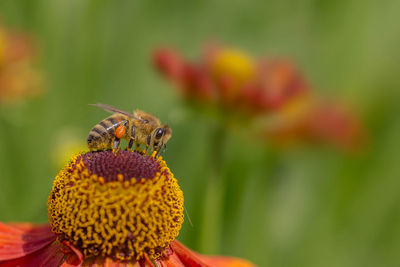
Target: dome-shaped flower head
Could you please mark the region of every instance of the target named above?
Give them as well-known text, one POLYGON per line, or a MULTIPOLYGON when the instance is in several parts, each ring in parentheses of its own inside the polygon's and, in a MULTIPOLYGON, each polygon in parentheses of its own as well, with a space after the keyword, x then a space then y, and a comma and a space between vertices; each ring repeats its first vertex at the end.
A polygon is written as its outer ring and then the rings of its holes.
POLYGON ((36 56, 36 50, 31 37, 24 33, 18 33, 6 30, 5 28, 0 25, 0 104, 5 103, 12 103, 18 100, 31 97, 36 97, 42 93, 42 87, 43 83, 41 74, 34 68, 34 63, 36 56))
POLYGON ((293 99, 308 93, 309 85, 292 62, 287 60, 277 59, 254 58, 249 54, 241 50, 232 48, 213 45, 206 48, 202 59, 198 62, 191 62, 185 59, 176 51, 170 48, 158 49, 154 54, 154 62, 156 67, 167 77, 176 83, 181 92, 187 97, 203 103, 213 103, 232 111, 242 111, 260 114, 277 109, 293 99))
POLYGON ((57 175, 48 199, 48 209, 49 225, 41 226, 33 226, 21 224, 15 225, 0 224, 0 266, 177 266, 253 266, 249 263, 238 259, 201 256, 191 251, 175 240, 183 223, 183 194, 174 176, 161 157, 156 158, 135 152, 119 151, 114 155, 111 151, 89 152, 75 156, 57 175))

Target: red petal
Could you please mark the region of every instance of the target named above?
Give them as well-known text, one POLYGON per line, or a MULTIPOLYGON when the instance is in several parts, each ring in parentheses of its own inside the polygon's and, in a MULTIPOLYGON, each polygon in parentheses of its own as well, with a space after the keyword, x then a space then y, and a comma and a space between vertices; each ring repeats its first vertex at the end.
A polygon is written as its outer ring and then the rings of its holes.
POLYGON ((173 251, 177 254, 179 258, 185 266, 190 267, 199 267, 208 266, 208 265, 201 261, 197 254, 192 251, 179 242, 175 240, 170 245, 173 251))
MULTIPOLYGON (((107 258, 97 257, 89 258, 84 261, 81 252, 67 242, 60 243, 50 229, 49 225, 36 226, 29 224, 6 224, 0 223, 0 267, 12 267, 16 266, 27 267, 51 267, 55 266, 70 267, 84 267, 98 267, 102 266, 113 267, 141 267, 147 264, 143 262, 120 262, 107 258)), ((253 267, 254 265, 243 260, 225 257, 211 257, 199 255, 187 248, 177 241, 172 241, 171 246, 172 252, 167 258, 155 261, 156 266, 169 267, 204 267, 208 266, 223 267, 227 266, 232 267, 253 267)))
POLYGON ((64 262, 62 263, 61 267, 66 267, 81 266, 83 262, 83 256, 81 252, 67 241, 63 241, 63 243, 62 243, 64 246, 62 250, 62 251, 64 254, 68 254, 68 256, 64 262))
POLYGON ((210 266, 221 267, 254 267, 256 266, 249 262, 242 259, 227 257, 223 257, 201 256, 201 258, 204 262, 210 266))
POLYGON ((0 261, 0 267, 13 267, 17 266, 24 267, 50 267, 59 266, 65 256, 65 255, 61 250, 62 245, 57 241, 56 241, 51 244, 28 255, 23 257, 6 261, 0 261))
POLYGON ((169 259, 161 260, 160 262, 161 266, 164 267, 185 267, 185 266, 180 259, 177 254, 174 253, 167 258, 169 259))
POLYGON ((224 257, 217 257, 200 255, 192 251, 176 240, 171 243, 171 247, 174 252, 179 256, 179 258, 184 265, 182 266, 191 267, 203 267, 207 266, 214 267, 256 267, 251 263, 241 259, 236 258, 224 257))
POLYGON ((49 225, 41 225, 37 226, 29 224, 8 224, 0 223, 0 261, 14 259, 22 257, 32 253, 41 249, 55 241, 56 237, 51 231, 49 225))

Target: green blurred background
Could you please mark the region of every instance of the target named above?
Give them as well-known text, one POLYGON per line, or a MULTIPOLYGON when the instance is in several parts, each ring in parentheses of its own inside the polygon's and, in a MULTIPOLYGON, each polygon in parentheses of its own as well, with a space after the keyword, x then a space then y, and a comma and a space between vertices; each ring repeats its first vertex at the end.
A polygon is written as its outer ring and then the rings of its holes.
POLYGON ((75 132, 78 139, 84 141, 90 128, 105 117, 107 113, 86 104, 99 102, 111 104, 127 110, 140 108, 155 114, 172 126, 173 132, 165 157, 184 191, 186 208, 194 226, 186 221, 178 239, 201 253, 224 254, 247 258, 260 266, 399 266, 400 262, 400 54, 400 38, 399 1, 227 1, 161 1, 1 0, 0 15, 6 27, 27 31, 35 37, 41 53, 38 65, 46 75, 47 91, 43 96, 12 107, 0 107, 0 221, 46 222, 46 198, 59 167, 54 162, 54 147, 68 132, 75 132), (184 104, 171 85, 158 75, 151 65, 150 56, 155 48, 165 44, 175 46, 188 56, 197 57, 204 42, 211 39, 245 49, 254 54, 281 55, 293 58, 321 95, 333 95, 350 102, 362 117, 369 135, 368 145, 361 154, 352 155, 327 147, 294 147, 283 150, 272 149, 250 140, 243 134, 232 132, 225 135, 226 145, 222 153, 222 176, 210 195, 205 200, 213 157, 212 137, 218 123, 184 104), (205 203, 213 203, 213 198, 217 198, 219 217, 206 214, 205 203))

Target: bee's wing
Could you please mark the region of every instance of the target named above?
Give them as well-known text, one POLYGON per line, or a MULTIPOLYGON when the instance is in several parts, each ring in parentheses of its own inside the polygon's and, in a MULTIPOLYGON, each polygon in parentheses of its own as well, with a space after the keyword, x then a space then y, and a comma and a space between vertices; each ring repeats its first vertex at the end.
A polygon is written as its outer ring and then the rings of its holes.
POLYGON ((140 121, 144 121, 141 119, 136 117, 135 115, 125 111, 121 110, 109 105, 98 103, 96 104, 89 104, 89 105, 98 107, 103 109, 109 112, 114 113, 119 113, 127 116, 140 121))

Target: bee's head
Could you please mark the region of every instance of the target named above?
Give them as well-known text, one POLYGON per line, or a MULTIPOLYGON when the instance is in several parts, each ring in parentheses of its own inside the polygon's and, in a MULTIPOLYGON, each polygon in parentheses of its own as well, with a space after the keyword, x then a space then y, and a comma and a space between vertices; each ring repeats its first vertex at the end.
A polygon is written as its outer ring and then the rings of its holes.
POLYGON ((170 139, 172 135, 172 131, 170 127, 169 126, 165 124, 160 127, 155 129, 153 137, 154 137, 154 141, 155 143, 164 144, 170 139))

